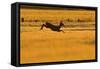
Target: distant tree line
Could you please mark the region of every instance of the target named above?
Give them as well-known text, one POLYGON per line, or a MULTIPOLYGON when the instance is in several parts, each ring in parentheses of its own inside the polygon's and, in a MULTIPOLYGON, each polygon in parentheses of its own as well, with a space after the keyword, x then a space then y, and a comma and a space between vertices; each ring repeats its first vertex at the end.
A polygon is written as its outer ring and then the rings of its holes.
MULTIPOLYGON (((59 20, 59 21, 65 21, 65 22, 93 22, 94 20, 91 19, 79 19, 79 18, 74 20, 73 19, 67 18, 67 19, 59 20)), ((21 18, 21 22, 46 22, 46 21, 54 21, 54 20, 38 20, 38 19, 34 19, 34 20, 28 20, 24 18, 21 18)), ((56 20, 55 21, 56 21, 56 20)))

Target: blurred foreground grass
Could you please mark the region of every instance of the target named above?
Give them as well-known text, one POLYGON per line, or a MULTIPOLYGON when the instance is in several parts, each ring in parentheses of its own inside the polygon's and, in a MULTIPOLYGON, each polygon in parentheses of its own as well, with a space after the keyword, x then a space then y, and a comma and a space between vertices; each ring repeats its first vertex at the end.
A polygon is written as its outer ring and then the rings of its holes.
POLYGON ((20 51, 21 49, 20 54, 20 59, 21 57, 20 63, 24 64, 25 63, 31 63, 48 62, 65 61, 84 60, 95 59, 95 31, 67 31, 67 29, 66 28, 62 28, 65 32, 66 33, 60 32, 56 32, 52 31, 49 29, 44 28, 43 30, 40 30, 40 27, 21 27, 20 35, 21 39, 20 37, 21 46, 20 51))

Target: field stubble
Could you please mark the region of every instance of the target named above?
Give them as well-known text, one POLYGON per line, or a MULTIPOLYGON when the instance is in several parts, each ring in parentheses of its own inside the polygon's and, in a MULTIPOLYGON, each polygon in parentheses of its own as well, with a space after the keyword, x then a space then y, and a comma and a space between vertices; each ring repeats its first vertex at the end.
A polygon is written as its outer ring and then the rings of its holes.
POLYGON ((49 29, 44 28, 43 30, 40 30, 40 27, 21 27, 20 36, 21 37, 20 40, 21 44, 20 45, 21 49, 20 47, 20 55, 21 61, 19 62, 24 63, 33 63, 50 62, 63 61, 67 61, 84 60, 95 59, 95 31, 67 31, 67 29, 65 28, 61 28, 64 29, 65 33, 61 32, 56 32, 52 31, 49 29))

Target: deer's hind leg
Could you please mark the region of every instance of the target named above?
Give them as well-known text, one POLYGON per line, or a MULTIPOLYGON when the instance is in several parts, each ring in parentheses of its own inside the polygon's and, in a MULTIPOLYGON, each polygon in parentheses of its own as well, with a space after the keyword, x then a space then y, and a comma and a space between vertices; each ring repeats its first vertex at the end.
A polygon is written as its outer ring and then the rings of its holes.
POLYGON ((42 30, 43 28, 44 26, 45 28, 45 24, 42 24, 41 28, 39 29, 42 30))

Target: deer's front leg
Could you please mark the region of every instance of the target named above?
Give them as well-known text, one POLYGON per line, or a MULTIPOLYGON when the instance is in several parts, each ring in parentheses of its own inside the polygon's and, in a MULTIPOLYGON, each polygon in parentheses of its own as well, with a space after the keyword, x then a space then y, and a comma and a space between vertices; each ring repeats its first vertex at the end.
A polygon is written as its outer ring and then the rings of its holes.
POLYGON ((62 30, 59 30, 64 33, 66 33, 62 30))

